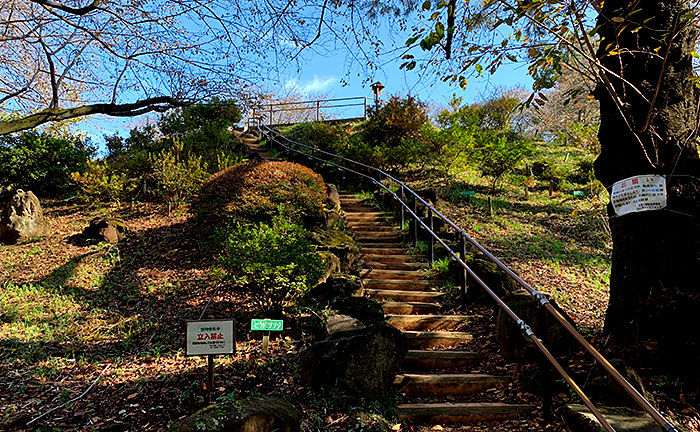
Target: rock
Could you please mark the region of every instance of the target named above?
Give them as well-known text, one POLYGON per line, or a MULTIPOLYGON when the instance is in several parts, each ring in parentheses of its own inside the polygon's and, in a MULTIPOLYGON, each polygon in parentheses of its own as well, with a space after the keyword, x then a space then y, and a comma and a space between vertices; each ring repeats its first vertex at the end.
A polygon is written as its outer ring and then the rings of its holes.
POLYGON ((87 240, 95 240, 101 242, 106 242, 115 244, 121 241, 126 237, 128 231, 125 221, 115 218, 97 217, 90 221, 89 226, 84 229, 82 235, 87 240))
POLYGON ((401 331, 387 324, 380 324, 357 330, 346 331, 333 334, 326 340, 313 344, 300 355, 301 380, 306 385, 316 389, 330 389, 335 387, 348 396, 361 398, 368 397, 380 397, 387 393, 407 352, 407 342, 401 331))
POLYGON ((340 259, 340 268, 343 273, 347 273, 354 265, 361 255, 359 250, 351 236, 342 231, 317 229, 311 235, 315 242, 320 246, 317 250, 330 252, 340 259))
POLYGON ((332 308, 342 314, 350 316, 358 319, 366 326, 377 324, 381 324, 385 322, 385 315, 381 304, 372 299, 364 297, 347 297, 345 298, 339 297, 331 304, 332 308))
MULTIPOLYGON (((633 410, 626 408, 613 408, 596 406, 601 413, 614 429, 618 432, 662 432, 662 430, 653 420, 649 415, 644 412, 633 410)), ((572 432, 604 432, 605 430, 588 410, 584 405, 574 404, 564 406, 557 411, 572 432)))
MULTIPOLYGON (((638 406, 630 396, 606 373, 602 367, 596 365, 583 389, 592 400, 613 406, 622 406, 636 409, 638 406)), ((642 380, 635 370, 628 365, 621 359, 611 359, 610 362, 615 369, 636 389, 653 405, 657 405, 652 393, 647 392, 642 380)))
POLYGON ((30 191, 25 191, 18 189, 6 205, 0 215, 0 241, 7 243, 14 243, 20 240, 24 240, 45 235, 49 232, 49 224, 43 215, 43 210, 37 197, 30 191))
MULTIPOLYGON (((489 288, 497 295, 502 298, 521 289, 521 287, 514 281, 494 263, 489 260, 481 258, 475 258, 470 262, 466 262, 470 267, 489 288)), ((471 301, 492 304, 493 301, 483 288, 472 280, 468 286, 468 296, 471 301)))
POLYGON ((339 211, 336 210, 324 211, 324 216, 325 226, 328 230, 336 227, 340 224, 342 220, 342 216, 340 215, 339 211))
MULTIPOLYGON (((528 293, 524 291, 519 292, 502 297, 505 302, 525 323, 529 325, 538 338, 542 340, 549 350, 556 354, 564 354, 575 345, 575 341, 555 319, 552 315, 539 305, 538 301, 528 293)), ((526 360, 539 359, 539 353, 533 343, 524 336, 522 330, 509 316, 499 309, 496 325, 496 338, 500 345, 504 356, 508 359, 521 361, 526 360)), ((551 299, 550 302, 573 325, 572 320, 551 299)))
POLYGON ((312 288, 306 295, 307 299, 312 300, 317 303, 325 304, 329 304, 336 299, 348 297, 356 295, 361 295, 362 291, 361 283, 358 279, 347 276, 331 276, 324 282, 312 288))
POLYGON ((327 336, 343 331, 355 330, 365 328, 365 325, 357 319, 346 315, 332 315, 327 318, 325 328, 327 336))
POLYGON ((340 264, 340 260, 337 256, 330 252, 326 251, 320 251, 316 253, 322 258, 326 267, 324 274, 320 277, 316 284, 324 283, 331 275, 339 273, 341 270, 340 264))
POLYGON ((325 204, 328 210, 332 210, 339 211, 341 207, 341 203, 339 194, 336 186, 332 184, 328 183, 326 184, 327 190, 327 194, 328 196, 325 204))
POLYGON ((302 413, 298 407, 283 396, 266 396, 259 398, 211 405, 191 415, 169 430, 179 432, 254 432, 294 432, 299 431, 302 417, 302 413))

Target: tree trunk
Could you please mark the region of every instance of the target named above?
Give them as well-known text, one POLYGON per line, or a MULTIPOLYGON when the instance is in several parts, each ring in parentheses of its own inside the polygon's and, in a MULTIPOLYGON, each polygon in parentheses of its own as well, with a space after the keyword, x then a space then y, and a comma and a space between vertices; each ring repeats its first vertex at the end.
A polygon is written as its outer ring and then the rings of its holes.
POLYGON ((599 134, 601 153, 595 164, 596 177, 609 189, 614 182, 636 175, 653 174, 667 175, 667 209, 616 216, 611 205, 609 210, 613 244, 612 268, 610 282, 610 304, 606 315, 605 330, 617 343, 633 349, 634 355, 649 354, 648 358, 664 359, 680 373, 690 373, 700 359, 700 334, 697 330, 700 317, 700 236, 700 168, 696 134, 700 93, 690 78, 694 77, 691 52, 695 49, 697 32, 687 16, 691 8, 688 0, 636 1, 606 0, 598 18, 600 45, 597 53, 603 65, 611 71, 605 74, 610 82, 598 85, 595 96, 600 100, 601 122, 599 134))

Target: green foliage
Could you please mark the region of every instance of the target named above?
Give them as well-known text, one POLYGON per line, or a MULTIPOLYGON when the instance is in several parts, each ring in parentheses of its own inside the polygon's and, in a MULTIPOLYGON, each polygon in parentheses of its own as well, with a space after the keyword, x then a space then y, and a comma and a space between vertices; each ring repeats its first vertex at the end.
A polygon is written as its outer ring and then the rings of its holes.
POLYGON ((301 123, 293 126, 284 134, 290 139, 294 141, 314 147, 342 156, 350 156, 350 146, 349 133, 345 126, 341 125, 333 125, 328 123, 318 122, 310 122, 306 123, 301 123))
POLYGON ((60 196, 69 193, 75 186, 71 179, 71 172, 84 172, 87 168, 88 163, 95 150, 89 140, 69 135, 52 135, 32 131, 13 135, 0 136, 0 188, 32 190, 37 196, 60 196))
POLYGON ((427 105, 411 96, 401 98, 394 96, 380 106, 370 108, 370 116, 367 122, 362 126, 361 133, 355 137, 352 147, 355 154, 362 159, 378 167, 397 170, 407 166, 412 163, 423 162, 435 150, 427 138, 427 130, 429 126, 427 105))
POLYGON ((191 198, 205 179, 209 176, 206 169, 207 165, 202 162, 202 157, 189 154, 185 155, 181 152, 182 146, 176 142, 173 150, 169 151, 165 150, 154 156, 150 156, 150 162, 153 167, 154 175, 165 198, 169 202, 180 202, 191 198))
POLYGON ((284 214, 289 220, 309 226, 320 223, 323 217, 323 204, 326 198, 326 187, 320 175, 301 165, 288 162, 267 162, 251 161, 238 164, 213 176, 203 184, 191 207, 198 225, 208 232, 214 227, 219 227, 237 223, 245 223, 270 222, 274 216, 284 214))
POLYGON ((84 173, 75 173, 71 174, 72 178, 80 187, 80 195, 83 200, 87 202, 103 201, 118 202, 123 200, 136 188, 137 184, 135 180, 128 177, 127 173, 118 173, 104 162, 95 162, 88 162, 87 169, 84 173))
POLYGON ((219 264, 229 279, 244 288, 249 294, 260 310, 273 316, 281 316, 284 307, 301 298, 309 288, 315 284, 323 273, 324 265, 322 260, 311 243, 309 233, 302 226, 291 223, 283 217, 276 217, 271 224, 261 223, 250 226, 238 224, 228 232, 224 253, 219 259, 219 264))

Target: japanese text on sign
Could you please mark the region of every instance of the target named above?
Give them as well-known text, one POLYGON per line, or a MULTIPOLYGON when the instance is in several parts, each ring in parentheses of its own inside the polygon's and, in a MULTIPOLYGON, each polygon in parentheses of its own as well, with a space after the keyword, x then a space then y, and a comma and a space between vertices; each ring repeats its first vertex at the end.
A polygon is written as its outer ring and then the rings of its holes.
POLYGON ((274 331, 283 331, 283 320, 275 320, 255 319, 251 319, 251 330, 274 331))
POLYGON ((233 320, 218 320, 216 321, 188 321, 186 324, 186 355, 192 356, 198 355, 231 354, 235 352, 235 340, 233 320))
POLYGON ((653 210, 658 210, 666 207, 666 182, 664 176, 654 175, 642 175, 628 178, 615 183, 612 188, 611 195, 611 202, 617 215, 624 215, 629 213, 653 210))

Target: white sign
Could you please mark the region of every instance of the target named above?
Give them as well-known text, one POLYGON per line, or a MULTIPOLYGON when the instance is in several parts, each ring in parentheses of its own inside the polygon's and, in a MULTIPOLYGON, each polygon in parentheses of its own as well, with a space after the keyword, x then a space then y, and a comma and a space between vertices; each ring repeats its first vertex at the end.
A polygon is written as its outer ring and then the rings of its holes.
POLYGON ((233 354, 235 351, 235 337, 233 320, 210 320, 206 321, 186 321, 186 355, 191 356, 204 355, 233 354))
POLYGON ((662 209, 666 207, 667 198, 665 177, 657 175, 642 175, 628 178, 617 182, 613 185, 611 193, 611 200, 614 210, 617 215, 624 215, 629 213, 662 209))

